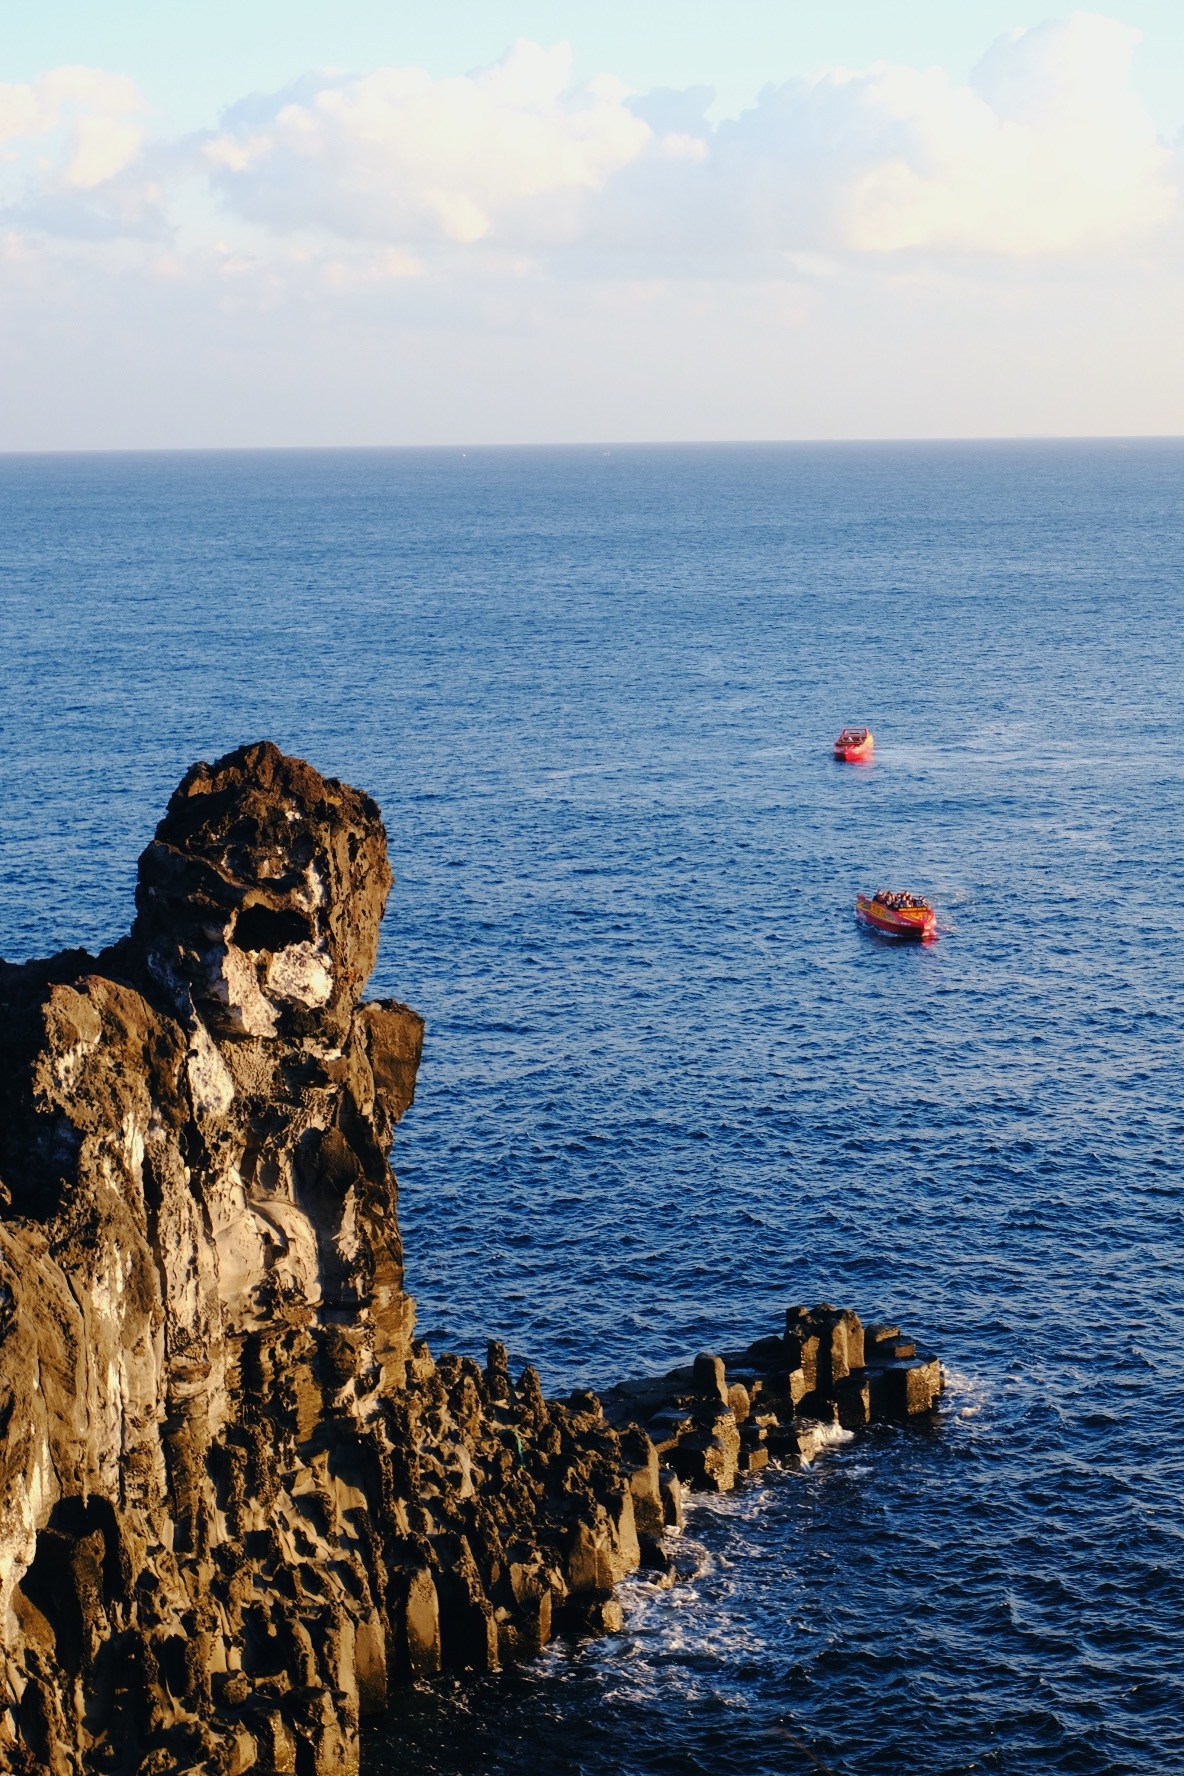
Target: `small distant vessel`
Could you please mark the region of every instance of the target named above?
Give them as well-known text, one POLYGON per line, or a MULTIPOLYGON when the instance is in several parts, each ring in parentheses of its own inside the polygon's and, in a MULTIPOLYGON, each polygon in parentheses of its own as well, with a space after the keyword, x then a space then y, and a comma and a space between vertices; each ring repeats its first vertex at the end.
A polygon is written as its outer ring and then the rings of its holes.
POLYGON ((833 744, 833 755, 836 760, 848 762, 862 762, 870 759, 874 751, 874 738, 870 729, 863 727, 845 727, 833 744))
POLYGON ((917 941, 934 941, 937 935, 935 911, 930 903, 919 896, 906 892, 881 889, 871 896, 860 893, 857 897, 856 912, 859 919, 882 935, 917 941))

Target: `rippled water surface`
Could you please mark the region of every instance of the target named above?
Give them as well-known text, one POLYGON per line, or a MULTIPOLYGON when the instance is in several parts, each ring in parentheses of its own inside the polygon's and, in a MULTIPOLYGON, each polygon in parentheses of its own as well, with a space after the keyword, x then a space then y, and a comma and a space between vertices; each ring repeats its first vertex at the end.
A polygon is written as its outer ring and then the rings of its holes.
POLYGON ((691 1514, 672 1591, 629 1587, 626 1633, 471 1688, 412 1691, 370 1741, 367 1776, 837 1771, 849 1776, 1168 1772, 1184 1768, 1184 1399, 1180 1064, 1184 446, 1084 444, 0 459, 0 722, 4 746, 0 951, 12 958, 113 938, 129 923, 135 859, 186 765, 265 734, 381 800, 397 878, 374 989, 411 1000, 429 1020, 420 1092, 396 1143, 409 1276, 425 1333, 476 1354, 491 1333, 538 1361, 551 1387, 605 1382, 776 1327, 786 1302, 825 1298, 902 1320, 945 1356, 952 1387, 931 1429, 879 1433, 691 1514), (855 890, 882 882, 919 887, 939 906, 942 936, 932 949, 890 950, 853 924, 855 890), (874 766, 834 766, 828 741, 849 720, 875 728, 874 766))

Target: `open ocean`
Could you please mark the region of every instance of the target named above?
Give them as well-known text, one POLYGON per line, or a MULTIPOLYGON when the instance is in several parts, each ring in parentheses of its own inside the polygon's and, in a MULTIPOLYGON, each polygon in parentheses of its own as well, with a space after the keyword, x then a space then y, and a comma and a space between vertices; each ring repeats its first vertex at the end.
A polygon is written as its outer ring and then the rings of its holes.
POLYGON ((830 1772, 844 1776, 1163 1775, 1184 1769, 1184 1124, 1180 1024, 1184 1000, 1184 443, 1133 442, 0 457, 0 952, 10 959, 112 940, 130 924, 135 862, 187 764, 264 736, 377 796, 397 878, 372 991, 409 1000, 429 1025, 418 1097, 395 1142, 410 1286, 432 1343, 481 1355, 491 1334, 538 1363, 550 1391, 608 1382, 778 1329, 786 1304, 824 1299, 897 1320, 945 1358, 950 1389, 931 1427, 881 1431, 689 1513, 674 1590, 627 1585, 625 1632, 478 1685, 409 1691, 369 1737, 365 1776, 658 1776, 830 1772), (855 927, 855 890, 885 883, 921 889, 940 910, 936 946, 892 950, 855 927), (876 731, 873 767, 834 765, 829 741, 846 721, 876 731))

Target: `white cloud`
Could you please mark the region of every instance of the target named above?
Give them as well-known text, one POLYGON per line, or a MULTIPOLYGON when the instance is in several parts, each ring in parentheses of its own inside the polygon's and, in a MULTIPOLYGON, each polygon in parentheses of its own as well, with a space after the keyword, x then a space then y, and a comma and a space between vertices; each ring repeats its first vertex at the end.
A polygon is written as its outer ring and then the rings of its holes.
POLYGON ((435 80, 418 68, 387 68, 359 78, 327 80, 317 91, 277 95, 270 116, 256 103, 239 116, 232 113, 204 151, 212 175, 239 213, 277 228, 317 227, 342 236, 407 241, 439 239, 469 243, 512 231, 514 217, 546 205, 556 227, 556 202, 594 192, 641 151, 652 132, 625 104, 626 88, 606 78, 572 90, 568 45, 548 49, 522 41, 497 65, 477 75, 435 80))
POLYGON ((1109 19, 1080 11, 1068 19, 1009 34, 988 53, 968 84, 956 83, 944 71, 883 64, 861 71, 834 69, 766 89, 752 108, 701 137, 707 149, 695 166, 666 165, 651 151, 614 182, 592 226, 601 241, 696 256, 818 252, 852 255, 987 255, 1005 259, 1096 253, 1151 237, 1179 214, 1179 167, 1129 86, 1136 32, 1109 19))
POLYGON ((41 113, 41 109, 35 89, 30 85, 0 84, 0 143, 14 138, 32 134, 37 128, 41 113))
POLYGON ((1014 33, 995 46, 976 70, 970 87, 955 87, 942 73, 892 69, 866 77, 862 100, 905 135, 898 151, 885 154, 853 184, 843 222, 850 246, 867 251, 889 252, 921 247, 1022 256, 1085 250, 1142 236, 1173 217, 1177 201, 1171 156, 1128 84, 1138 32, 1098 15, 1078 13, 1068 20, 1014 33))
POLYGON ((1066 20, 1012 33, 990 51, 968 85, 939 70, 882 65, 864 71, 832 70, 767 89, 753 108, 711 130, 700 118, 710 94, 687 94, 681 120, 676 93, 631 100, 621 84, 605 79, 572 88, 569 51, 521 42, 495 67, 475 76, 435 81, 417 69, 387 69, 356 79, 306 79, 296 93, 253 102, 205 146, 207 164, 228 202, 241 216, 276 229, 317 228, 342 237, 395 242, 494 242, 694 256, 816 252, 883 255, 918 251, 1015 257, 1095 251, 1151 233, 1175 215, 1178 201, 1173 160, 1128 84, 1137 32, 1101 16, 1079 11, 1066 20))
POLYGON ((0 85, 0 213, 10 222, 36 230, 93 239, 160 231, 163 194, 142 164, 145 137, 137 118, 147 107, 137 85, 125 76, 79 64, 55 68, 31 83, 0 85))
MULTIPOLYGON (((57 153, 48 166, 40 165, 41 176, 67 187, 86 191, 126 169, 142 144, 141 130, 129 119, 144 109, 144 100, 135 83, 126 77, 78 64, 51 70, 34 83, 0 85, 0 142, 32 141, 50 136, 58 136, 57 153)), ((14 158, 10 149, 5 158, 12 164, 14 158)))
POLYGON ((0 87, 0 213, 19 225, 86 238, 165 234, 167 213, 180 223, 200 211, 195 177, 266 253, 268 238, 289 234, 415 253, 459 253, 473 265, 510 251, 563 262, 568 276, 681 267, 687 276, 796 276, 807 259, 984 256, 1007 260, 1099 254, 1153 241, 1179 219, 1180 167, 1129 86, 1136 31, 1097 14, 1083 13, 1006 36, 992 47, 967 84, 940 70, 883 64, 864 70, 834 69, 767 88, 749 110, 712 128, 705 120, 710 90, 634 95, 610 76, 574 85, 570 48, 519 42, 491 69, 439 80, 416 68, 385 68, 360 76, 309 74, 281 93, 251 97, 230 110, 218 130, 185 143, 143 143, 138 116, 145 103, 131 80, 95 68, 58 68, 30 85, 0 87))

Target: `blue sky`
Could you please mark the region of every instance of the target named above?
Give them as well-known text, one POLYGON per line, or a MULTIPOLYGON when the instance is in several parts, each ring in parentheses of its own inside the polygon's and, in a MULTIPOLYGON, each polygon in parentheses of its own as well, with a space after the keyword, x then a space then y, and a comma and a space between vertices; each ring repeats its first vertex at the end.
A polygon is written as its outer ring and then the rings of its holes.
POLYGON ((1014 0, 832 0, 832 4, 620 0, 438 0, 432 7, 370 0, 72 4, 5 8, 0 63, 0 448, 660 438, 1158 433, 1183 431, 1184 4, 1126 0, 1079 12, 1014 0))
MULTIPOLYGON (((388 63, 417 62, 439 77, 494 62, 516 37, 573 43, 577 79, 611 69, 635 87, 714 85, 722 109, 740 109, 766 83, 837 62, 858 66, 881 59, 938 65, 966 77, 991 40, 1009 28, 1056 16, 1057 7, 1018 0, 713 0, 533 0, 510 6, 491 0, 258 0, 103 0, 48 0, 38 7, 7 0, 3 8, 3 79, 28 80, 55 64, 81 61, 130 73, 169 122, 178 129, 201 127, 241 93, 279 88, 309 68, 335 66, 362 69, 388 63)), ((1136 55, 1133 83, 1165 132, 1184 127, 1184 7, 1179 0, 1114 0, 1098 10, 1141 29, 1146 39, 1136 55)))

